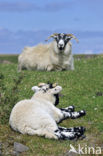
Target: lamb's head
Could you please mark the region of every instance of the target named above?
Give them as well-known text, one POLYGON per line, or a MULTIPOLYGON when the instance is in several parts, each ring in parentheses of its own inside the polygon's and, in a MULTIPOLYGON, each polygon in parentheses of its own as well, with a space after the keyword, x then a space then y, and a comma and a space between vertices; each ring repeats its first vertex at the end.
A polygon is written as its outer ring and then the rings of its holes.
POLYGON ((57 46, 60 51, 64 50, 68 42, 73 38, 78 42, 78 39, 72 34, 59 33, 55 33, 48 37, 49 38, 45 41, 48 41, 48 39, 53 38, 54 38, 54 39, 56 42, 57 46))
POLYGON ((53 103, 55 106, 59 104, 59 96, 62 89, 62 87, 58 85, 54 87, 51 86, 51 87, 48 91, 51 96, 53 97, 54 101, 53 103))
POLYGON ((55 105, 57 105, 59 102, 59 93, 61 92, 62 88, 61 86, 57 85, 57 83, 51 84, 53 83, 41 83, 37 86, 33 86, 32 89, 35 93, 32 98, 37 97, 41 96, 39 97, 47 100, 51 102, 55 105))

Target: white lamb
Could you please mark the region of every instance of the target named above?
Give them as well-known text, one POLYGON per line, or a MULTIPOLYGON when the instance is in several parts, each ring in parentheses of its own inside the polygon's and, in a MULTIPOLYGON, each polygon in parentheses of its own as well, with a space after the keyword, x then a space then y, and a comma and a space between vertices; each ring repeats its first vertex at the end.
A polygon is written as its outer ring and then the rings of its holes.
POLYGON ((74 70, 74 64, 72 52, 72 46, 70 42, 70 40, 73 38, 77 40, 75 41, 78 41, 76 37, 74 35, 70 34, 62 34, 64 33, 59 34, 55 33, 56 34, 52 34, 48 39, 52 38, 51 37, 55 40, 54 41, 48 44, 40 44, 36 46, 32 47, 25 47, 22 53, 19 55, 18 60, 18 71, 21 71, 22 69, 33 70, 45 70, 49 71, 56 70, 74 70))
POLYGON ((13 130, 18 131, 23 134, 36 135, 41 136, 45 136, 46 138, 61 139, 72 139, 77 138, 83 135, 85 130, 83 127, 66 128, 62 127, 58 127, 57 123, 58 123, 67 118, 77 118, 85 115, 85 111, 82 110, 78 112, 74 112, 74 107, 72 106, 70 106, 64 109, 60 109, 55 106, 55 105, 59 103, 59 94, 62 89, 62 87, 60 86, 55 86, 55 87, 51 84, 46 84, 41 87, 36 86, 32 87, 32 90, 36 92, 35 93, 31 99, 26 99, 21 101, 16 104, 12 110, 9 121, 9 123, 13 129, 13 130))

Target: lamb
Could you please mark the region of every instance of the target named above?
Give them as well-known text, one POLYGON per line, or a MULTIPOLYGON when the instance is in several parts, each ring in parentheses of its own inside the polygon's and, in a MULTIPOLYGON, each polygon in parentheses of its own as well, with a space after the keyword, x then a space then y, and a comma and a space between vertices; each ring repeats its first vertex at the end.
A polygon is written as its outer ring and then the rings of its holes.
POLYGON ((48 44, 40 44, 36 46, 32 47, 25 47, 22 53, 19 55, 18 60, 18 70, 19 72, 24 69, 31 70, 38 70, 53 71, 70 70, 74 70, 74 64, 72 52, 72 45, 70 42, 71 39, 73 38, 78 42, 77 38, 72 34, 57 33, 53 33, 46 41, 47 41, 51 38, 55 39, 52 42, 48 44))
POLYGON ((26 99, 21 101, 16 104, 12 110, 9 121, 9 123, 13 130, 17 131, 23 134, 45 136, 45 138, 56 139, 67 139, 69 140, 81 137, 82 136, 83 136, 85 129, 84 127, 80 127, 68 128, 58 126, 57 123, 59 123, 63 120, 69 118, 75 119, 85 115, 85 111, 83 110, 82 110, 78 112, 74 112, 74 106, 70 106, 66 108, 62 109, 57 108, 56 106, 59 102, 59 93, 61 92, 62 88, 61 86, 57 85, 53 86, 53 84, 42 84, 42 86, 36 86, 32 87, 32 89, 35 93, 32 97, 31 99, 26 99))

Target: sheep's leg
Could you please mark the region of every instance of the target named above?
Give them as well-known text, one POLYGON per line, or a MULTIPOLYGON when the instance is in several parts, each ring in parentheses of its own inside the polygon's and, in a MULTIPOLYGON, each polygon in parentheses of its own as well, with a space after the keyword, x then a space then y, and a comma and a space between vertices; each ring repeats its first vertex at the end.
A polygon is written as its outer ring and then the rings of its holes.
POLYGON ((74 60, 72 60, 71 66, 71 70, 74 70, 74 60))
POLYGON ((63 111, 62 110, 63 116, 62 120, 66 119, 67 118, 75 119, 81 117, 85 115, 87 113, 83 110, 76 112, 71 112, 67 111, 69 112, 63 111))
POLYGON ((56 134, 52 131, 47 130, 49 129, 37 129, 37 130, 30 127, 25 126, 27 127, 25 127, 25 132, 23 131, 22 133, 22 129, 20 132, 23 134, 33 135, 44 136, 46 137, 44 138, 54 139, 58 139, 57 135, 54 135, 56 134))
POLYGON ((53 65, 48 65, 47 70, 48 71, 52 71, 53 69, 53 65))
POLYGON ((58 110, 60 111, 56 112, 57 114, 56 118, 58 115, 58 118, 54 120, 58 123, 59 123, 68 118, 75 119, 83 116, 87 113, 83 110, 77 112, 73 112, 63 109, 65 110, 61 109, 63 110, 59 109, 58 110))
POLYGON ((83 134, 85 132, 85 128, 81 126, 82 127, 77 127, 67 128, 59 126, 58 129, 65 132, 81 132, 83 134))
POLYGON ((66 128, 62 127, 58 127, 58 130, 55 131, 55 135, 59 138, 57 139, 63 139, 63 140, 67 139, 70 140, 81 137, 84 133, 85 129, 82 127, 66 128))
POLYGON ((34 129, 30 127, 26 126, 23 130, 24 131, 21 130, 22 135, 23 134, 34 135, 36 134, 36 133, 34 129))
POLYGON ((58 130, 60 129, 57 130, 54 132, 55 134, 58 138, 59 139, 64 140, 69 139, 67 140, 72 140, 76 138, 76 136, 74 132, 66 132, 68 133, 58 130))
POLYGON ((26 127, 25 129, 25 133, 22 134, 36 135, 41 136, 45 136, 47 138, 60 139, 65 140, 66 139, 70 140, 81 137, 84 133, 85 129, 82 127, 67 128, 62 127, 58 127, 58 129, 53 132, 45 130, 46 131, 42 130, 38 129, 39 130, 35 130, 29 127, 26 127))
POLYGON ((18 72, 21 72, 22 68, 20 64, 18 66, 18 72))
POLYGON ((69 112, 74 112, 75 108, 74 106, 70 106, 68 107, 59 109, 62 111, 69 112))

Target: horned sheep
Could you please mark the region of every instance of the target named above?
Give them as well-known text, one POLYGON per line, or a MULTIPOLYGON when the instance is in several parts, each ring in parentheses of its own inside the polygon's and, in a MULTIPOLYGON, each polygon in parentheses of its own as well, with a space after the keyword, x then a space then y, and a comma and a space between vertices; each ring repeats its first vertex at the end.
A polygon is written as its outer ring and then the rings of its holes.
POLYGON ((68 128, 58 126, 57 123, 59 123, 63 120, 67 118, 71 118, 74 119, 85 115, 85 111, 83 110, 82 110, 78 112, 74 112, 74 107, 72 106, 62 109, 57 108, 56 106, 59 102, 59 93, 61 92, 62 88, 61 86, 50 84, 42 84, 42 86, 36 86, 32 87, 32 90, 35 91, 35 92, 31 99, 26 99, 21 101, 16 104, 12 110, 9 121, 10 126, 16 131, 21 132, 19 133, 32 135, 45 136, 46 138, 61 139, 69 139, 69 140, 73 139, 78 138, 81 136, 83 136, 85 129, 84 127, 80 127, 68 128))
POLYGON ((48 37, 49 38, 45 41, 48 41, 48 39, 52 38, 54 39, 53 42, 52 42, 48 44, 40 44, 36 46, 30 47, 25 47, 22 53, 19 55, 18 60, 18 71, 21 71, 22 69, 33 70, 45 70, 50 71, 55 70, 53 71, 57 70, 61 71, 62 70, 74 70, 74 64, 72 52, 72 46, 70 42, 71 39, 73 38, 78 42, 77 38, 72 34, 67 34, 61 33, 59 34, 55 33, 48 37))

